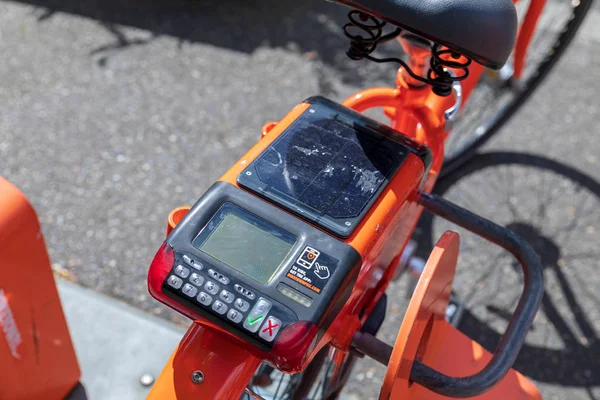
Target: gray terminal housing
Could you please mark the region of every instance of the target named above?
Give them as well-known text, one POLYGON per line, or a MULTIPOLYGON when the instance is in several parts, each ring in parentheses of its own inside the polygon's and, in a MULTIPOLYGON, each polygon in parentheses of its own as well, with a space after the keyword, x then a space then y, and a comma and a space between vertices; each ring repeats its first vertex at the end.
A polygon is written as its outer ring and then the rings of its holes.
MULTIPOLYGON (((175 259, 171 272, 161 287, 164 293, 206 319, 218 324, 229 331, 267 351, 276 343, 276 337, 269 341, 263 339, 258 332, 252 332, 244 328, 244 322, 261 297, 272 304, 268 315, 282 321, 279 333, 295 321, 310 321, 325 331, 349 297, 359 272, 362 262, 359 253, 349 245, 303 221, 299 218, 227 182, 217 182, 201 197, 165 241, 174 249, 175 259), (262 219, 294 235, 298 239, 269 282, 263 284, 202 251, 192 243, 225 203, 232 203, 255 217, 262 219), (209 280, 216 283, 220 291, 225 290, 250 303, 249 310, 242 312, 244 318, 239 322, 232 321, 226 314, 216 313, 211 306, 203 304, 195 297, 186 296, 180 289, 168 284, 168 278, 173 276, 175 268, 179 265, 185 265, 190 259, 195 261, 197 267, 202 266, 200 270, 191 268, 198 282, 198 275, 202 276, 203 286, 196 289, 200 292, 209 280), (326 279, 316 278, 311 270, 302 265, 302 258, 308 248, 318 251, 320 260, 327 264, 330 276, 326 279), (277 288, 280 283, 311 299, 313 303, 308 307, 283 294, 277 288), (314 285, 300 284, 298 275, 307 274, 302 278, 315 281, 314 285), (293 280, 290 271, 295 271, 293 280)), ((190 277, 182 278, 184 284, 192 285, 190 277)), ((224 307, 234 308, 233 303, 224 307)))

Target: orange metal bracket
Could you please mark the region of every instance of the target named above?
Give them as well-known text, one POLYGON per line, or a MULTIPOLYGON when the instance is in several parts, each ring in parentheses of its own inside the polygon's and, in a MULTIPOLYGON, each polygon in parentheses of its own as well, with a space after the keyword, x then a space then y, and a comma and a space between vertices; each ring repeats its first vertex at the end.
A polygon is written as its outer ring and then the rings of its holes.
MULTIPOLYGON (((434 248, 418 283, 408 308, 397 338, 380 394, 380 400, 408 398, 413 400, 420 399, 432 400, 449 398, 434 393, 419 385, 411 383, 409 379, 413 361, 417 359, 443 373, 454 376, 466 376, 474 374, 483 368, 491 358, 491 354, 446 322, 444 317, 449 298, 457 262, 459 249, 459 235, 449 231, 443 235, 434 248)), ((516 399, 523 400, 542 399, 532 382, 512 369, 503 380, 490 391, 474 398, 484 400, 516 399)))

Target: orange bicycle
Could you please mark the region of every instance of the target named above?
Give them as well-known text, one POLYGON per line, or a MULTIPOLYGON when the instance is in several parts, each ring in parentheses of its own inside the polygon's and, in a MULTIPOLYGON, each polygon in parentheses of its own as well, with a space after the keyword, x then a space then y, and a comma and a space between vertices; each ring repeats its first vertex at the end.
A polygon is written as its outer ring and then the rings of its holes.
MULTIPOLYGON (((527 76, 518 92, 484 128, 477 127, 462 144, 450 148, 453 125, 459 123, 464 104, 477 104, 468 100, 494 72, 504 90, 525 74, 525 57, 546 1, 532 0, 520 28, 512 0, 469 1, 339 0, 354 8, 343 30, 350 41, 348 56, 353 59, 400 63, 395 88, 367 89, 338 104, 318 96, 301 102, 282 121, 265 124, 261 140, 225 173, 191 208, 175 209, 169 218, 169 234, 150 266, 148 285, 152 296, 195 321, 163 370, 149 398, 239 399, 243 396, 260 399, 337 399, 357 358, 365 355, 389 366, 379 398, 540 398, 534 386, 511 368, 539 306, 543 290, 540 261, 529 245, 511 232, 430 193, 441 172, 446 153, 450 166, 458 164, 494 133, 532 91, 556 60, 538 65, 537 74, 527 76), (525 277, 522 295, 510 323, 493 355, 460 333, 445 320, 458 253, 458 234, 446 232, 433 250, 414 293, 394 348, 374 338, 385 316, 386 289, 397 272, 405 247, 424 208, 506 249, 518 259, 525 277), (408 59, 374 57, 378 45, 398 39, 408 59), (388 126, 360 113, 380 107, 391 122, 388 126), (514 64, 503 68, 514 49, 514 64)), ((560 44, 565 47, 592 2, 585 2, 567 32, 560 44)))

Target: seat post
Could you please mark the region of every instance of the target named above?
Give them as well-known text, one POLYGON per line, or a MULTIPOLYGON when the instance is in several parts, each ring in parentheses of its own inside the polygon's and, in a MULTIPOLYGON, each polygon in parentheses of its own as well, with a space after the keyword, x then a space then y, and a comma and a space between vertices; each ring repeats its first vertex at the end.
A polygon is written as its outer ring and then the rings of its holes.
MULTIPOLYGON (((397 39, 408 57, 407 62, 408 66, 412 72, 426 79, 430 68, 431 50, 431 43, 428 41, 418 36, 408 33, 402 33, 397 39)), ((402 71, 402 76, 405 82, 412 87, 421 88, 427 84, 414 78, 403 68, 402 71)))

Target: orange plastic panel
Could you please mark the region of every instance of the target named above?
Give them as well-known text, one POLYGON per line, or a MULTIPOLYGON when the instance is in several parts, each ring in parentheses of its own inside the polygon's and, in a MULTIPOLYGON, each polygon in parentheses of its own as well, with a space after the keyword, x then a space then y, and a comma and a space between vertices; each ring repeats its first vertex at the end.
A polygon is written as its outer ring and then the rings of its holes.
POLYGON ((23 194, 12 184, 0 177, 0 399, 20 400, 51 399, 63 399, 79 381, 80 372, 59 298, 39 223, 35 212, 23 194))
POLYGON ((208 327, 194 322, 167 363, 147 398, 155 400, 238 400, 260 364, 261 360, 240 347, 236 346, 227 336, 208 327), (191 378, 194 371, 202 371, 205 380, 201 383, 194 383, 191 378))
MULTIPOLYGON (((471 375, 481 370, 491 358, 491 354, 445 321, 445 312, 448 304, 459 251, 459 235, 448 230, 440 239, 433 250, 418 283, 406 313, 396 341, 380 395, 380 400, 389 399, 433 400, 450 398, 436 394, 421 386, 408 381, 414 359, 419 359, 427 365, 447 375, 461 377, 471 375)), ((483 400, 496 400, 505 399, 526 400, 541 399, 540 394, 532 383, 518 372, 511 370, 499 384, 487 393, 473 398, 483 400)))

